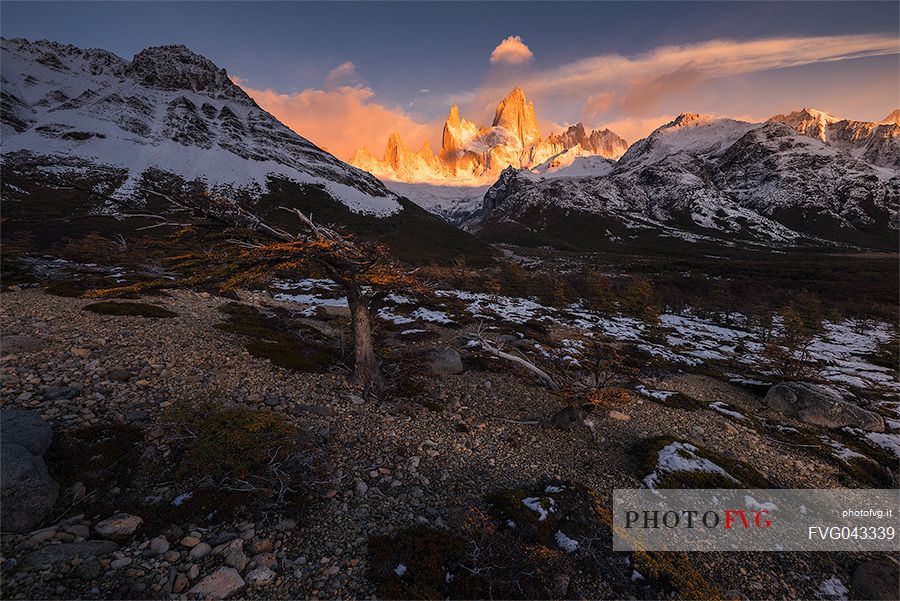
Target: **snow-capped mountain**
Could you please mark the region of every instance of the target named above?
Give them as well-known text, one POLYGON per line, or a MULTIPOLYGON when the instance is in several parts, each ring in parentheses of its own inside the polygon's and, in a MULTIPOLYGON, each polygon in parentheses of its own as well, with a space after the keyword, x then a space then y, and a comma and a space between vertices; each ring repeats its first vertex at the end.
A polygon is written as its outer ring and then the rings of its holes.
POLYGON ((330 196, 355 212, 384 216, 402 210, 395 195, 373 176, 346 164, 302 138, 261 108, 215 64, 180 45, 145 49, 128 62, 104 50, 86 50, 50 41, 2 40, 2 149, 4 161, 45 156, 49 165, 68 164, 107 169, 112 172, 128 170, 124 180, 114 193, 125 197, 135 191, 147 170, 158 169, 221 191, 262 193, 272 176, 323 187, 330 196))
POLYGON ((371 174, 345 163, 298 135, 256 104, 226 73, 212 62, 182 46, 149 47, 128 61, 104 50, 87 50, 50 41, 2 40, 2 106, 2 188, 3 202, 4 233, 38 234, 47 240, 99 231, 132 232, 120 222, 121 204, 110 199, 127 200, 130 208, 150 210, 161 194, 177 192, 188 202, 198 194, 210 194, 241 203, 286 229, 298 228, 297 220, 276 207, 287 206, 313 213, 318 220, 344 226, 353 231, 384 241, 402 258, 414 261, 442 261, 463 254, 485 260, 492 252, 484 243, 453 227, 390 190, 371 174))
POLYGON ((806 108, 784 115, 775 115, 770 121, 782 123, 805 135, 818 139, 844 152, 874 165, 884 167, 900 168, 900 110, 894 111, 886 119, 879 123, 841 119, 819 110, 806 108))
POLYGON ((896 168, 877 166, 865 161, 865 153, 852 153, 775 121, 759 124, 685 113, 631 146, 615 165, 581 177, 542 177, 531 172, 506 170, 484 198, 482 234, 488 238, 589 248, 665 237, 683 240, 775 245, 850 243, 881 248, 893 247, 896 243, 900 174, 896 168))
POLYGON ((423 182, 442 186, 458 184, 477 185, 495 177, 508 166, 530 169, 540 166, 573 149, 578 156, 597 156, 615 159, 622 155, 628 147, 626 141, 607 129, 588 132, 581 123, 571 126, 565 131, 548 135, 546 139, 542 138, 533 103, 528 102, 523 91, 516 86, 497 106, 491 127, 480 126, 460 116, 457 105, 452 106, 442 130, 442 145, 436 156, 426 142, 420 150, 412 151, 405 146, 397 133, 391 135, 381 158, 376 157, 366 148, 358 149, 350 163, 383 179, 406 182, 423 182))

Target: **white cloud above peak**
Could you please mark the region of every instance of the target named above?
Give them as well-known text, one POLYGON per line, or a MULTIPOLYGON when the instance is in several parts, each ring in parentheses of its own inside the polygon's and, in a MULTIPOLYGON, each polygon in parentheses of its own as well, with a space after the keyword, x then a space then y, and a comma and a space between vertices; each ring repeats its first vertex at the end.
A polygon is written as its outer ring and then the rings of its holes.
POLYGON ((500 42, 493 50, 490 57, 490 62, 493 64, 504 63, 502 64, 520 65, 528 62, 533 58, 534 54, 518 35, 511 35, 500 42))

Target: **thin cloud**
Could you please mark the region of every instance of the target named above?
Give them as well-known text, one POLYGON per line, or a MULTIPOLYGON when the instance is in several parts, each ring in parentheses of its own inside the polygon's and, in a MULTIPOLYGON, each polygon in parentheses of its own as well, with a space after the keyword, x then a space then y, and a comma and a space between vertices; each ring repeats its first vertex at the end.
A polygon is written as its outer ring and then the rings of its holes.
POLYGON ((518 35, 511 35, 503 40, 495 47, 490 56, 490 62, 493 64, 503 63, 505 64, 518 65, 529 62, 533 57, 533 53, 518 35))
POLYGON ((627 79, 644 79, 664 73, 673 73, 688 66, 708 78, 730 76, 759 71, 793 67, 822 62, 829 62, 900 53, 896 37, 884 35, 866 34, 859 35, 777 38, 743 41, 718 39, 695 44, 663 47, 632 57, 610 54, 582 59, 561 67, 534 75, 531 79, 534 89, 550 89, 559 86, 572 90, 617 82, 627 79))
POLYGON ((330 71, 326 76, 324 84, 326 89, 335 89, 339 87, 359 83, 360 80, 357 74, 354 62, 347 61, 330 71))

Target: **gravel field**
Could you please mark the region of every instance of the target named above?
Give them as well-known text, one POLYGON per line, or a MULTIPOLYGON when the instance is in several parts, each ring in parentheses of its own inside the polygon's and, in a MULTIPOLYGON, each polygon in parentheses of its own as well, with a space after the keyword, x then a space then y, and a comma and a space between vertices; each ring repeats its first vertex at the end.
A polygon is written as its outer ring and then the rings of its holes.
MULTIPOLYGON (((203 400, 273 410, 310 435, 327 458, 323 477, 311 484, 316 495, 302 512, 271 513, 208 526, 180 522, 158 532, 148 527, 120 540, 115 552, 99 560, 28 558, 53 545, 99 539, 98 522, 109 517, 79 513, 79 505, 59 504, 41 531, 3 537, 3 598, 155 598, 183 595, 224 565, 236 545, 244 556, 242 596, 253 598, 371 598, 376 593, 369 569, 368 538, 418 524, 449 528, 460 509, 483 505, 487 492, 554 481, 577 482, 605 497, 616 487, 635 488, 644 476, 636 448, 647 437, 667 436, 699 444, 725 456, 753 464, 777 488, 838 488, 838 465, 804 448, 778 442, 718 411, 676 409, 635 395, 612 418, 604 411, 594 417, 598 439, 593 442, 586 426, 563 431, 546 423, 563 406, 559 398, 509 370, 485 371, 469 367, 460 375, 430 376, 419 400, 364 401, 340 373, 297 373, 250 355, 239 337, 212 327, 224 320, 219 308, 229 300, 204 293, 180 291, 141 300, 178 314, 170 319, 95 314, 81 309, 90 301, 48 295, 33 289, 4 292, 0 317, 4 337, 23 336, 34 342, 36 350, 2 354, 2 405, 38 411, 56 434, 104 424, 132 424, 145 434, 142 455, 149 460, 167 462, 172 432, 169 409, 179 403, 203 400)), ((860 555, 695 554, 690 561, 710 582, 733 595, 751 598, 825 598, 822 583, 836 577, 849 588, 860 555)), ((775 415, 748 391, 704 375, 676 373, 643 382, 650 388, 679 391, 705 404, 723 402, 743 414, 773 419, 775 415)), ((653 596, 658 589, 616 589, 618 575, 575 573, 562 597, 653 596)), ((404 346, 406 351, 460 347, 461 331, 428 324, 438 337, 404 346)), ((147 474, 148 493, 168 499, 179 491, 147 474)), ((259 306, 285 306, 258 294, 244 294, 241 301, 259 306)), ((799 425, 781 416, 781 424, 799 425)))

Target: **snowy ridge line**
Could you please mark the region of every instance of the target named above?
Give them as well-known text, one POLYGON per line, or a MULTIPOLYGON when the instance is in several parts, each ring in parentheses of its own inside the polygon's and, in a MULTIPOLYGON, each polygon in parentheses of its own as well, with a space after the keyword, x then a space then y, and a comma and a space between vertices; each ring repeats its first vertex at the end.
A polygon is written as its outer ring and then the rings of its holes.
MULTIPOLYGON (((220 68, 180 45, 146 49, 129 62, 103 50, 86 50, 54 43, 2 40, 2 80, 5 96, 2 126, 2 151, 5 158, 28 152, 54 166, 57 157, 79 160, 88 165, 129 169, 128 180, 114 193, 118 198, 132 195, 146 170, 157 169, 180 176, 188 182, 201 181, 207 188, 259 196, 268 186, 270 176, 287 179, 302 185, 322 186, 328 195, 357 213, 386 216, 402 210, 396 196, 372 176, 337 159, 301 137, 256 105, 220 68)), ((78 170, 75 165, 60 170, 78 170)))

